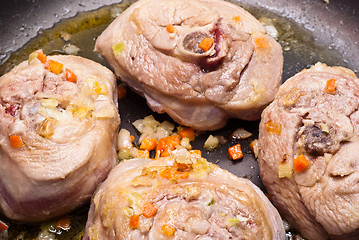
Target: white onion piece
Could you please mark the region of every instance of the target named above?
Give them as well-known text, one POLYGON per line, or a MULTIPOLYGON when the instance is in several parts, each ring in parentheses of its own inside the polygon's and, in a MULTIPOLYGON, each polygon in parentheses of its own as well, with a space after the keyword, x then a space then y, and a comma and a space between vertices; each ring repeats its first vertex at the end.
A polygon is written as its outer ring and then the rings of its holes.
POLYGON ((68 44, 66 44, 62 49, 66 54, 73 55, 77 55, 80 50, 80 48, 75 45, 74 45, 70 43, 68 44))
POLYGON ((249 132, 242 128, 239 128, 233 132, 231 136, 232 140, 233 139, 239 140, 248 138, 252 136, 253 134, 249 132))
POLYGON ((218 147, 219 145, 219 139, 216 137, 212 135, 211 134, 205 142, 204 145, 204 149, 209 150, 207 151, 212 151, 218 147))
POLYGON ((172 132, 173 131, 175 127, 174 124, 171 123, 167 121, 163 121, 161 124, 161 127, 168 131, 168 132, 172 132))
POLYGON ((185 137, 181 139, 180 145, 184 147, 188 150, 191 150, 192 148, 191 144, 190 143, 190 139, 187 137, 185 137))
POLYGON ((161 126, 158 126, 156 129, 155 138, 158 140, 162 138, 165 138, 169 136, 172 132, 167 131, 166 129, 161 126))
POLYGON ((278 40, 279 34, 276 28, 272 25, 265 25, 266 30, 268 35, 269 35, 275 39, 278 40))
POLYGON ((128 149, 132 148, 131 135, 129 131, 125 129, 121 129, 119 132, 118 137, 118 149, 122 149, 126 148, 128 149))
POLYGON ((143 123, 146 127, 147 126, 154 128, 158 126, 159 125, 161 124, 156 120, 155 119, 152 115, 150 115, 146 117, 143 119, 143 123))
POLYGON ((144 126, 143 121, 144 120, 140 119, 138 120, 137 120, 131 124, 140 132, 141 133, 142 133, 144 126))

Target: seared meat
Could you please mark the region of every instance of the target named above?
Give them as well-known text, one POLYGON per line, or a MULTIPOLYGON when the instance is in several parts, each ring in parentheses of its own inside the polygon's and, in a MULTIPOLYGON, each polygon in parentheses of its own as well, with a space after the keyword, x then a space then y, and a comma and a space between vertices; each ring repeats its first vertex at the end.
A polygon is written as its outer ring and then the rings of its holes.
POLYGON ((263 108, 272 101, 281 81, 283 58, 280 45, 265 32, 265 28, 248 12, 236 5, 220 0, 141 0, 134 4, 125 11, 98 37, 95 48, 104 58, 119 77, 133 89, 145 97, 149 106, 155 111, 161 113, 166 112, 178 123, 202 130, 214 130, 224 126, 227 119, 233 117, 248 120, 254 120, 258 119, 263 108))
POLYGON ((213 164, 209 163, 195 153, 191 154, 184 149, 174 151, 175 157, 161 158, 155 161, 147 159, 133 159, 122 162, 110 173, 108 178, 99 188, 93 199, 86 227, 84 239, 198 239, 216 239, 220 240, 231 239, 286 239, 282 221, 277 211, 271 204, 267 198, 256 186, 246 179, 239 178, 213 164))
POLYGON ((90 199, 98 184, 104 180, 109 172, 116 164, 115 138, 120 121, 117 109, 116 82, 115 77, 110 70, 92 61, 77 56, 50 56, 45 64, 41 63, 36 57, 22 63, 0 78, 0 210, 9 218, 25 221, 40 221, 66 213, 83 204, 90 199), (63 68, 56 69, 63 64, 63 68))
POLYGON ((359 233, 359 159, 358 155, 359 143, 359 80, 351 70, 340 67, 329 67, 324 64, 318 63, 308 70, 304 70, 286 81, 280 88, 275 100, 264 110, 259 128, 259 155, 258 160, 262 179, 275 205, 279 210, 293 225, 297 227, 306 238, 318 240, 325 239, 358 239, 359 233))

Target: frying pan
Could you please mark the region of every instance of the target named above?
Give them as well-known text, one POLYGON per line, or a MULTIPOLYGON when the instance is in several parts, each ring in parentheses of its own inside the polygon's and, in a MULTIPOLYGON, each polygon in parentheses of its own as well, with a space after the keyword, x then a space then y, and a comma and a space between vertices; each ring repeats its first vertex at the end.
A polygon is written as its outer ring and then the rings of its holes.
MULTIPOLYGON (((284 58, 283 81, 303 69, 319 61, 332 65, 339 65, 350 68, 358 75, 359 67, 359 1, 351 0, 332 0, 328 1, 316 0, 242 0, 233 2, 239 4, 258 18, 263 17, 272 19, 280 34, 279 40, 284 50, 284 58)), ((62 28, 58 22, 66 22, 64 29, 73 29, 69 32, 81 32, 76 43, 80 50, 79 55, 92 59, 106 65, 102 58, 92 51, 95 38, 109 23, 108 16, 106 21, 101 22, 99 15, 80 14, 119 2, 114 0, 65 0, 57 1, 35 0, 14 0, 12 1, 1 1, 0 16, 0 73, 4 74, 21 61, 26 60, 29 52, 45 46, 45 53, 60 49, 51 49, 54 38, 60 39, 58 33, 62 28), (93 29, 90 35, 86 37, 86 29, 80 28, 82 23, 93 29), (94 18, 100 24, 90 25, 94 18), (53 31, 52 36, 46 33, 53 31), (55 26, 55 31, 49 29, 55 26)), ((196 149, 203 149, 203 144, 209 134, 223 136, 229 140, 213 152, 203 151, 204 157, 238 176, 248 178, 265 191, 259 176, 258 164, 249 149, 249 143, 258 137, 258 121, 252 122, 231 119, 225 128, 215 131, 201 133, 192 145, 196 149), (232 161, 227 158, 227 148, 237 142, 241 143, 244 154, 244 159, 237 161, 232 161), (231 133, 239 127, 243 128, 253 133, 253 136, 245 140, 235 141, 230 138, 231 133)), ((129 90, 127 96, 119 101, 119 110, 122 122, 120 127, 130 130, 132 134, 139 137, 131 123, 152 113, 158 121, 171 120, 167 115, 153 113, 147 106, 146 101, 129 90)), ((78 219, 78 228, 82 228, 86 217, 87 207, 72 214, 78 219)), ((10 224, 10 231, 18 231, 29 226, 10 221, 4 217, 0 216, 1 219, 10 224)), ((108 6, 101 16, 113 15, 119 12, 113 11, 108 6)), ((126 6, 129 2, 124 1, 122 6, 126 6)))

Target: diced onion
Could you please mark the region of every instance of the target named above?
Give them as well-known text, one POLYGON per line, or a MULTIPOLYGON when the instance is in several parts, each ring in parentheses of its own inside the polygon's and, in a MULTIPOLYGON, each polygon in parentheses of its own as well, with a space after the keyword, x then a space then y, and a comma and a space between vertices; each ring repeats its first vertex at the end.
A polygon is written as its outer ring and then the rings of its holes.
POLYGON ((130 149, 126 148, 122 148, 124 149, 120 149, 118 155, 119 160, 129 159, 131 156, 130 149))
POLYGON ((37 57, 38 55, 39 54, 35 51, 36 52, 33 52, 29 55, 28 64, 36 63, 40 63, 40 62, 37 57))
POLYGON ((130 154, 131 158, 137 158, 139 155, 139 150, 137 148, 133 147, 130 149, 130 154))
POLYGON ((256 139, 252 141, 251 142, 249 146, 251 150, 255 157, 256 158, 258 158, 259 151, 258 144, 258 140, 256 139))
POLYGON ((132 209, 128 207, 125 207, 123 210, 124 214, 129 218, 134 214, 132 209))
POLYGON ((63 46, 62 50, 67 54, 72 55, 77 55, 80 50, 80 48, 73 44, 69 43, 70 44, 65 44, 67 45, 63 46))
POLYGON ((42 106, 47 107, 57 107, 59 103, 57 99, 51 98, 49 99, 41 99, 41 101, 40 101, 42 106))
POLYGON ((320 126, 322 131, 322 132, 329 133, 329 128, 327 124, 322 123, 320 126))
POLYGON ((161 124, 161 127, 168 131, 168 132, 172 132, 173 131, 175 127, 174 124, 171 123, 167 121, 163 121, 161 124))
POLYGON ((210 135, 207 139, 204 144, 204 149, 209 150, 207 151, 212 151, 218 147, 219 145, 219 140, 218 138, 213 136, 214 135, 210 135))
POLYGON ((293 174, 292 166, 288 163, 279 163, 278 168, 278 177, 281 178, 291 178, 293 174))
POLYGON ((102 119, 105 118, 112 118, 115 116, 116 112, 116 110, 111 103, 110 99, 107 97, 103 95, 100 95, 95 101, 94 107, 94 111, 92 112, 92 116, 98 118, 102 119))
POLYGON ((192 147, 190 143, 190 139, 187 137, 183 137, 185 138, 181 139, 181 144, 180 142, 181 146, 182 146, 189 150, 193 148, 192 147))
POLYGON ((135 128, 136 128, 141 134, 144 127, 143 121, 144 120, 140 119, 132 123, 135 128))
POLYGON ((142 201, 142 195, 140 193, 136 192, 131 192, 128 196, 128 203, 129 207, 135 208, 133 207, 139 207, 139 206, 142 201))
POLYGON ((154 118, 152 115, 150 115, 148 116, 143 119, 143 123, 145 126, 149 126, 153 128, 158 126, 159 125, 161 124, 156 120, 154 118))
POLYGON ((131 149, 133 146, 131 140, 131 135, 129 131, 125 129, 121 129, 119 132, 118 137, 118 149, 131 149))
POLYGON ((154 135, 155 131, 153 127, 146 125, 145 126, 143 129, 142 134, 150 135, 154 135))
POLYGON ((158 140, 162 138, 165 138, 169 136, 172 132, 169 131, 164 128, 161 125, 156 128, 155 138, 158 140))
POLYGON ((253 134, 249 132, 242 128, 238 128, 238 129, 234 131, 231 135, 231 138, 235 140, 239 140, 248 138, 252 136, 253 134))
POLYGON ((71 34, 67 32, 63 31, 60 33, 60 37, 65 41, 70 41, 71 39, 71 34))
POLYGON ((277 40, 279 35, 279 34, 276 28, 272 25, 265 25, 266 30, 268 35, 269 35, 273 38, 277 40))
POLYGON ((40 135, 45 138, 47 138, 51 137, 54 133, 56 129, 58 122, 57 120, 51 117, 48 117, 44 119, 39 127, 38 131, 36 132, 40 135))
POLYGON ((177 149, 173 151, 173 153, 175 157, 177 162, 180 163, 187 164, 191 164, 191 156, 189 152, 185 149, 177 149))

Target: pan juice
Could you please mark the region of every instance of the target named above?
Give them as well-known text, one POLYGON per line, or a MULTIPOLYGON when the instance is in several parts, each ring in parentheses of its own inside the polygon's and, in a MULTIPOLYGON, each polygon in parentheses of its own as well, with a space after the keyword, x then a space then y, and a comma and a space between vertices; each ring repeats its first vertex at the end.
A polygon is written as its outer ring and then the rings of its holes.
MULTIPOLYGON (((104 61, 98 54, 93 51, 96 39, 101 33, 113 20, 117 16, 129 6, 134 1, 124 1, 123 3, 106 6, 94 11, 78 13, 74 18, 65 19, 55 24, 53 28, 39 31, 37 37, 33 38, 23 47, 15 52, 11 53, 9 58, 5 63, 0 66, 0 75, 4 74, 21 62, 27 60, 30 53, 38 49, 43 49, 44 53, 49 55, 60 54, 66 54, 65 50, 70 46, 78 48, 77 55, 93 60, 102 64, 107 65, 104 61)), ((277 41, 282 45, 284 58, 283 81, 287 79, 303 69, 309 67, 319 61, 327 63, 329 65, 340 65, 345 67, 346 63, 340 58, 340 54, 326 46, 319 46, 314 43, 314 38, 312 33, 297 25, 292 21, 277 15, 267 10, 245 5, 241 5, 258 19, 269 24, 274 26, 278 32, 278 36, 277 41)), ((0 219, 9 225, 9 239, 33 239, 37 238, 44 239, 81 239, 82 237, 87 218, 88 206, 85 206, 67 215, 71 220, 71 226, 69 230, 64 230, 56 226, 58 221, 62 217, 37 224, 25 224, 10 220, 0 215, 0 219)), ((250 175, 251 180, 257 179, 259 181, 259 173, 257 164, 252 153, 246 152, 243 160, 232 163, 237 170, 236 175, 249 178, 243 163, 250 161, 249 167, 257 170, 257 175, 250 175)), ((230 159, 226 159, 226 152, 230 143, 222 146, 215 152, 210 153, 203 151, 205 157, 210 161, 214 154, 220 154, 224 157, 218 162, 216 162, 219 166, 230 159)), ((287 239, 303 239, 288 225, 286 225, 287 235, 287 239)), ((254 136, 258 136, 258 121, 254 122, 245 122, 247 128, 253 129, 254 136)), ((124 100, 119 100, 119 106, 127 104, 134 98, 138 100, 138 97, 132 97, 134 94, 130 91, 128 95, 124 100)), ((127 114, 121 114, 122 124, 129 124, 134 121, 127 114)), ((224 131, 232 132, 239 126, 237 125, 232 127, 227 125, 226 130, 215 132, 220 134, 224 131)), ((244 141, 240 143, 244 149, 249 149, 249 145, 250 141, 244 141)), ((202 148, 203 144, 194 143, 195 148, 202 148)), ((140 114, 146 114, 151 110, 140 114)), ((237 4, 239 2, 231 1, 237 4)))

